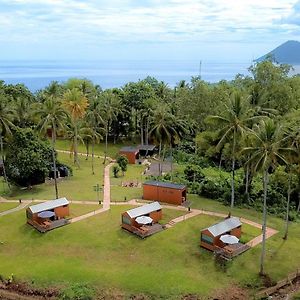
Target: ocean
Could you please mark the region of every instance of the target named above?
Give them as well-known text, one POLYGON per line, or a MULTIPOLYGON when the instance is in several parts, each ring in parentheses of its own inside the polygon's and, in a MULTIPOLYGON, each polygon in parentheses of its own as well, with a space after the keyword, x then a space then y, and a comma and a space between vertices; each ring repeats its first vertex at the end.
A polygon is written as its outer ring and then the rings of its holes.
POLYGON ((228 62, 206 61, 184 60, 150 60, 106 60, 104 61, 0 61, 0 79, 12 84, 23 83, 33 92, 43 88, 53 81, 63 82, 71 77, 86 78, 101 86, 104 89, 115 87, 120 87, 128 82, 143 79, 148 76, 152 76, 166 83, 172 88, 181 80, 190 81, 192 77, 201 75, 202 79, 209 82, 217 82, 221 80, 232 80, 239 73, 245 75, 249 74, 248 69, 252 62, 228 62))

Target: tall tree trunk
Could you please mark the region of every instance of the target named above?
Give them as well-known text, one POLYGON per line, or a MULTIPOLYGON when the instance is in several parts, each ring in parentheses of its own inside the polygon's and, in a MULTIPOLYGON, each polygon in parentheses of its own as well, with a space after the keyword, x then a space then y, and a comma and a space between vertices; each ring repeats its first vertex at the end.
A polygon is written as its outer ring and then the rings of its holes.
POLYGON ((141 139, 141 145, 144 145, 144 131, 143 133, 144 129, 143 118, 141 115, 140 129, 141 139))
POLYGON ((56 136, 56 127, 54 121, 52 123, 52 159, 54 172, 54 176, 55 194, 56 199, 60 198, 59 197, 58 190, 57 180, 57 176, 56 169, 57 171, 56 164, 55 150, 56 136))
POLYGON ((161 176, 162 171, 161 168, 161 153, 162 143, 160 140, 159 149, 159 175, 161 176))
POLYGON ((3 166, 3 173, 4 179, 9 189, 9 191, 11 191, 11 187, 8 180, 6 173, 5 162, 4 156, 3 137, 1 131, 0 134, 0 143, 1 151, 1 155, 3 166))
POLYGON ((297 212, 299 215, 300 209, 300 190, 298 193, 298 203, 297 212))
POLYGON ((246 169, 246 177, 245 188, 245 192, 247 199, 248 203, 250 204, 249 189, 249 164, 247 164, 246 169))
POLYGON ((234 206, 235 194, 235 153, 236 139, 236 135, 234 130, 233 136, 233 140, 232 155, 232 173, 231 190, 231 198, 230 215, 232 212, 232 210, 234 206))
POLYGON ((287 199, 286 216, 285 233, 283 237, 283 239, 287 240, 288 236, 289 219, 290 202, 291 186, 291 175, 289 171, 288 182, 288 188, 287 199))
POLYGON ((105 152, 103 164, 107 163, 106 162, 107 155, 108 141, 108 135, 109 125, 107 120, 105 131, 106 131, 105 136, 105 152))
POLYGON ((173 181, 173 155, 172 142, 170 145, 171 162, 171 181, 173 181))
POLYGON ((95 174, 94 171, 94 147, 95 141, 93 137, 92 144, 92 174, 94 175, 95 174))
POLYGON ((263 186, 264 190, 263 201, 263 215, 262 234, 262 249, 260 263, 260 270, 259 274, 262 275, 264 275, 264 264, 265 256, 266 248, 265 250, 266 242, 266 235, 267 209, 267 195, 268 175, 268 170, 265 170, 264 173, 263 186))
POLYGON ((77 124, 75 124, 75 130, 74 145, 74 164, 77 165, 78 169, 80 167, 78 157, 78 131, 77 124))
POLYGON ((146 145, 148 145, 149 141, 149 116, 147 117, 146 128, 146 138, 145 136, 146 141, 146 145))
POLYGON ((86 145, 86 160, 88 160, 89 154, 89 141, 87 138, 86 145))

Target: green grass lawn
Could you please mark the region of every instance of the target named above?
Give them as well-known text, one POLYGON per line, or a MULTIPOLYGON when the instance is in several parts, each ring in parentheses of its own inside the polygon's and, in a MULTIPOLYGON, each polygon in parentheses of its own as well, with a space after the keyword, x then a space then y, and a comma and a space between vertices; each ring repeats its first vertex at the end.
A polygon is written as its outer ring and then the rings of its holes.
MULTIPOLYGON (((200 230, 216 222, 219 218, 201 215, 187 220, 178 224, 174 227, 142 240, 126 231, 120 229, 120 214, 131 206, 114 206, 110 211, 70 225, 42 234, 25 224, 25 212, 21 211, 0 218, 0 239, 3 243, 0 247, 0 258, 1 272, 4 276, 8 276, 12 273, 19 279, 33 280, 37 285, 54 285, 62 283, 67 284, 78 282, 92 284, 101 289, 114 289, 127 293, 140 293, 151 294, 171 299, 176 299, 175 295, 193 293, 205 296, 214 293, 215 289, 223 288, 234 282, 245 285, 256 284, 258 280, 257 273, 259 265, 260 246, 255 247, 237 258, 229 264, 225 273, 218 268, 215 264, 212 253, 199 247, 200 230)), ((266 269, 273 278, 277 280, 294 270, 300 261, 299 246, 299 224, 292 224, 290 228, 290 238, 283 243, 280 233, 267 241, 266 269)), ((176 217, 182 212, 165 210, 164 223, 176 217)), ((243 226, 243 234, 250 238, 257 233, 255 228, 248 226, 243 226)), ((71 209, 94 209, 77 205, 71 209)), ((283 223, 278 219, 278 229, 282 229, 283 223)))
MULTIPOLYGON (((80 169, 74 166, 72 158, 67 154, 60 153, 58 156, 59 161, 65 163, 73 168, 73 176, 64 179, 58 183, 59 195, 61 197, 65 197, 70 200, 83 200, 96 201, 97 197, 96 193, 92 187, 98 183, 102 186, 103 182, 103 160, 98 158, 95 159, 95 175, 92 175, 91 164, 91 159, 87 160, 81 156, 80 161, 80 169)), ((54 183, 47 183, 35 186, 30 190, 22 190, 15 187, 11 195, 3 195, 7 198, 16 199, 36 199, 47 200, 54 199, 55 196, 54 183)), ((102 192, 100 192, 100 200, 102 200, 102 192)))
MULTIPOLYGON (((127 143, 120 143, 116 144, 110 143, 108 145, 108 151, 107 155, 110 157, 115 158, 117 155, 121 147, 129 145, 133 145, 135 144, 130 144, 130 142, 125 142, 127 143)), ((70 149, 70 141, 66 140, 57 140, 56 145, 56 149, 69 151, 70 149)), ((94 150, 95 155, 99 155, 103 156, 104 154, 105 148, 105 144, 103 141, 99 144, 95 145, 94 150)), ((86 146, 82 144, 78 144, 78 151, 84 153, 86 153, 86 146)), ((91 148, 90 146, 89 152, 91 153, 91 148)))
POLYGON ((0 212, 2 212, 8 210, 9 210, 18 206, 20 204, 18 203, 12 202, 14 203, 0 203, 0 212))

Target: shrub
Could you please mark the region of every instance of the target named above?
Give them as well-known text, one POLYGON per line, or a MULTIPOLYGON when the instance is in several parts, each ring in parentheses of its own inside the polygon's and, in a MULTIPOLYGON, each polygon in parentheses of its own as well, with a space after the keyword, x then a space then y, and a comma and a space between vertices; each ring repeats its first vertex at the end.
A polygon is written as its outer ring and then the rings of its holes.
POLYGON ((68 288, 67 288, 60 293, 59 298, 59 299, 64 300, 92 300, 94 295, 94 291, 89 287, 87 285, 79 284, 75 284, 68 288))

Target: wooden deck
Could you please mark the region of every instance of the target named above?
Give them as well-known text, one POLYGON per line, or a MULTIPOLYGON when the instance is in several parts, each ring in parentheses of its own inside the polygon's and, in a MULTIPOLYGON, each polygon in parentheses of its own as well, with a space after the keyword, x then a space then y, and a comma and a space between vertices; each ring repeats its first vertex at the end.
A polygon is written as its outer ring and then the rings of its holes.
POLYGON ((228 245, 222 248, 217 248, 214 252, 216 256, 229 260, 241 254, 251 248, 250 246, 245 244, 240 243, 236 243, 238 244, 228 245))
POLYGON ((42 224, 36 223, 38 222, 33 222, 29 220, 28 223, 29 224, 35 228, 42 233, 44 233, 53 229, 69 224, 71 222, 67 219, 59 219, 61 220, 49 221, 47 223, 47 221, 42 224))
POLYGON ((154 234, 163 230, 164 230, 164 226, 158 223, 157 223, 150 226, 151 225, 144 225, 139 228, 135 228, 137 229, 132 232, 134 233, 140 237, 143 238, 150 236, 154 234))

